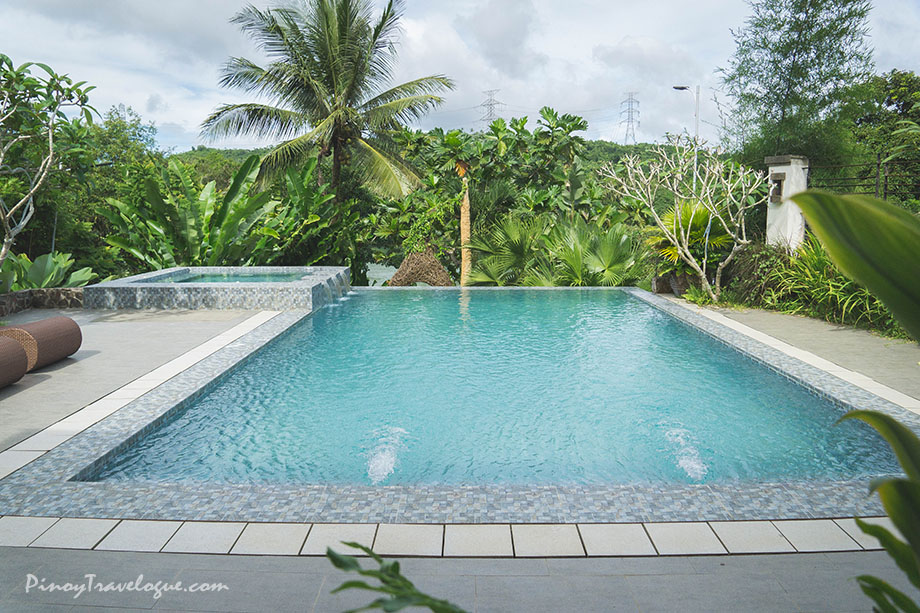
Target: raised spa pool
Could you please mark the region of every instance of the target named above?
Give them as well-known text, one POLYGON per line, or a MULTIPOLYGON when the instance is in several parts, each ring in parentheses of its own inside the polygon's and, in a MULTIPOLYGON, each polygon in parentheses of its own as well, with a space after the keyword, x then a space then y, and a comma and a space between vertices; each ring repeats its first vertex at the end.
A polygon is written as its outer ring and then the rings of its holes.
POLYGON ((169 482, 407 485, 702 483, 848 480, 898 471, 892 455, 873 431, 859 423, 834 424, 843 412, 839 407, 643 301, 619 291, 499 291, 359 290, 309 316, 256 354, 205 395, 115 457, 94 479, 169 482))
POLYGON ((253 273, 238 272, 234 273, 222 273, 200 274, 188 273, 151 279, 151 283, 286 283, 298 281, 308 276, 304 272, 284 273, 253 273))

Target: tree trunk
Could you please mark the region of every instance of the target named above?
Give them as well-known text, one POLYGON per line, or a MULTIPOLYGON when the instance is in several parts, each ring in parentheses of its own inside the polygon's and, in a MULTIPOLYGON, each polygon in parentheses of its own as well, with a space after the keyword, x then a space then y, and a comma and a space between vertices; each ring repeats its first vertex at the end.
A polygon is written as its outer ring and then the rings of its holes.
POLYGON ((10 252, 14 241, 10 238, 4 240, 0 249, 0 269, 10 252))
POLYGON ((341 202, 341 197, 339 191, 339 186, 342 161, 342 144, 339 139, 333 137, 332 167, 331 186, 334 191, 334 200, 337 204, 341 202))
POLYGON ((471 250, 465 246, 469 243, 471 236, 470 206, 468 176, 463 176, 463 195, 460 210, 460 224, 461 258, 460 285, 466 285, 471 269, 471 250))
POLYGON ((317 183, 317 187, 322 187, 323 183, 322 159, 329 155, 329 145, 325 144, 319 151, 317 156, 316 175, 317 183))

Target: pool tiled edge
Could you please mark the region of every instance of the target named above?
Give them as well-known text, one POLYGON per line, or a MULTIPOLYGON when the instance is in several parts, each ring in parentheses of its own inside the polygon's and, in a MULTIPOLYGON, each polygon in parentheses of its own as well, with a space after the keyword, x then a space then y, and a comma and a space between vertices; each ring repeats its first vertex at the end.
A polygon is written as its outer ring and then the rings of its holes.
MULTIPOLYGON (((380 555, 406 557, 494 557, 507 558, 550 557, 599 557, 791 553, 878 550, 880 545, 859 530, 853 520, 786 520, 780 521, 587 524, 355 524, 157 521, 0 516, 0 547, 8 546, 116 551, 230 554, 235 555, 323 556, 328 546, 345 553, 357 553, 340 544, 344 541, 355 541, 372 548, 380 555)), ((865 520, 894 529, 887 517, 873 517, 865 520)))
MULTIPOLYGON (((185 366, 170 379, 103 420, 85 432, 56 447, 21 470, 0 481, 0 515, 196 521, 374 524, 573 524, 681 522, 824 519, 882 515, 881 505, 867 494, 866 481, 765 483, 743 487, 715 484, 698 485, 548 486, 386 487, 178 484, 70 481, 74 475, 88 476, 105 461, 105 456, 147 432, 152 426, 193 400, 242 361, 307 315, 304 311, 279 313, 196 364, 185 366)), ((604 290, 623 291, 662 310, 845 407, 852 404, 884 410, 917 427, 920 416, 826 372, 682 306, 638 289, 604 290)))

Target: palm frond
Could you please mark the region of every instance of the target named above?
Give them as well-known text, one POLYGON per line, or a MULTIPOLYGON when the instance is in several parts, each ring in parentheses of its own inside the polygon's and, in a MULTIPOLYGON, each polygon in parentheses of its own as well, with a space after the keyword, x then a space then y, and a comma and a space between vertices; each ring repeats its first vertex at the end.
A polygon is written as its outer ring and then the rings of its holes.
POLYGON ((268 179, 282 175, 287 168, 304 164, 310 156, 314 154, 318 145, 328 139, 334 122, 328 118, 310 132, 282 143, 274 148, 263 158, 258 181, 263 182, 268 179))
POLYGON ((418 177, 396 159, 379 148, 375 147, 364 138, 357 139, 358 147, 355 151, 357 155, 355 161, 360 164, 360 170, 366 181, 367 185, 382 195, 396 197, 402 197, 408 194, 414 186, 418 185, 419 181, 418 177))
POLYGON ((440 97, 425 94, 406 98, 397 99, 375 107, 365 112, 363 116, 369 129, 376 132, 397 130, 406 123, 422 117, 431 109, 439 105, 444 101, 440 97))
POLYGON ((227 104, 221 106, 201 124, 201 136, 214 139, 244 134, 262 138, 289 138, 301 131, 307 124, 305 117, 299 113, 267 105, 253 103, 227 104))

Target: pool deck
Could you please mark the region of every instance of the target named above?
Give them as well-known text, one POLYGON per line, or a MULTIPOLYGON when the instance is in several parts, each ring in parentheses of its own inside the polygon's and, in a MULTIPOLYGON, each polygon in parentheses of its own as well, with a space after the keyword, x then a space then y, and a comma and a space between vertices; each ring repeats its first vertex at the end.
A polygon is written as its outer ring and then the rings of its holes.
MULTIPOLYGON (((808 520, 780 522, 750 522, 741 532, 721 522, 669 524, 627 524, 618 535, 589 524, 536 527, 492 525, 477 534, 457 526, 370 524, 354 537, 394 556, 448 556, 436 559, 409 558, 405 570, 421 587, 471 610, 562 610, 574 606, 579 610, 787 610, 870 610, 851 577, 871 571, 903 587, 900 573, 883 553, 867 551, 875 546, 853 528, 852 521, 808 520), (829 551, 836 549, 859 553, 737 555, 744 552, 829 551), (451 559, 451 556, 509 556, 504 559, 451 559)), ((258 524, 206 522, 148 522, 0 517, 0 610, 14 610, 53 604, 150 608, 263 610, 270 601, 276 610, 337 610, 371 601, 369 592, 332 597, 327 593, 345 579, 306 545, 320 549, 330 524, 258 524), (171 594, 158 601, 145 594, 97 594, 74 600, 70 594, 24 592, 26 572, 58 582, 72 581, 90 572, 128 582, 141 572, 156 580, 222 581, 231 587, 224 595, 171 594), (114 553, 108 548, 188 553, 114 553), (232 553, 220 556, 198 555, 210 552, 232 553)), ((127 403, 179 365, 199 360, 266 318, 251 312, 122 312, 72 311, 85 332, 84 348, 68 361, 34 374, 0 394, 0 452, 81 409, 113 395, 127 403)), ((920 346, 812 320, 761 311, 714 311, 685 306, 724 323, 724 318, 787 346, 818 363, 827 361, 869 389, 889 389, 906 406, 920 408, 920 346)), ((30 311, 4 318, 8 324, 59 314, 48 311, 30 311)), ((6 472, 0 453, 0 476, 6 472)))

